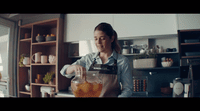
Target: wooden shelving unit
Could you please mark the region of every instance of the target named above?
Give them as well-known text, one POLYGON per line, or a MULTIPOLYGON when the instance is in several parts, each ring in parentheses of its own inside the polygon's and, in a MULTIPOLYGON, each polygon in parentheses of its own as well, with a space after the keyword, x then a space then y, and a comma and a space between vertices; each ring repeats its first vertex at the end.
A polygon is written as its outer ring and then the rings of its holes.
POLYGON ((30 65, 25 65, 21 68, 18 64, 17 73, 17 83, 18 97, 41 97, 40 88, 43 86, 53 87, 55 88, 55 92, 59 92, 59 90, 63 90, 67 89, 70 84, 70 79, 68 79, 60 74, 61 69, 66 63, 70 63, 71 61, 67 58, 68 54, 68 44, 63 42, 63 19, 59 18, 55 18, 55 19, 46 20, 33 23, 24 25, 19 27, 18 48, 18 54, 17 61, 19 62, 21 53, 22 54, 26 54, 30 55, 30 65), (42 55, 46 55, 47 57, 50 55, 54 55, 56 56, 56 60, 57 62, 53 64, 50 64, 49 61, 45 64, 37 63, 31 60, 31 56, 38 52, 42 52, 42 55), (37 76, 37 74, 41 74, 44 76, 47 72, 51 72, 49 71, 54 71, 55 73, 55 84, 35 83, 35 80, 37 76), (44 35, 51 34, 55 34, 56 36, 56 40, 54 41, 37 42, 36 39, 37 34, 44 35), (25 85, 29 83, 30 80, 30 91, 26 91, 25 89, 25 85), (30 33, 30 37, 29 38, 25 38, 25 33, 30 33), (28 76, 28 70, 30 70, 30 76, 28 76))
MULTIPOLYGON (((192 29, 190 30, 178 30, 179 44, 180 60, 180 78, 186 78, 188 77, 189 65, 187 61, 190 60, 195 60, 197 63, 197 60, 200 60, 200 55, 197 54, 199 53, 194 54, 190 56, 187 56, 186 53, 200 52, 200 29, 192 29), (189 43, 186 42, 189 40, 193 40, 193 42, 189 43), (187 41, 184 40, 188 39, 187 40, 187 41), (197 40, 194 40, 195 39, 197 40)), ((193 70, 193 80, 192 84, 194 88, 194 97, 196 97, 200 91, 198 90, 200 86, 199 82, 200 80, 199 71, 200 65, 195 65, 195 62, 192 66, 193 70)))
POLYGON ((200 52, 200 42, 186 43, 185 40, 198 39, 200 40, 200 29, 192 29, 190 30, 178 30, 179 42, 179 46, 180 58, 185 59, 187 59, 200 58, 200 55, 188 56, 187 57, 185 53, 188 52, 200 52))

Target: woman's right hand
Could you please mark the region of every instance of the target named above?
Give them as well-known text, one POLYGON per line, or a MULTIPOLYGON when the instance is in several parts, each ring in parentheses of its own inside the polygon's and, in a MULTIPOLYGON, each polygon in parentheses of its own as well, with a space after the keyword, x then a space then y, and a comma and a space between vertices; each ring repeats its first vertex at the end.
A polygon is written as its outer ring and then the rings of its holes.
POLYGON ((86 75, 86 68, 80 65, 72 65, 68 67, 66 71, 67 74, 71 74, 71 73, 75 72, 75 74, 80 73, 81 78, 83 79, 86 75))

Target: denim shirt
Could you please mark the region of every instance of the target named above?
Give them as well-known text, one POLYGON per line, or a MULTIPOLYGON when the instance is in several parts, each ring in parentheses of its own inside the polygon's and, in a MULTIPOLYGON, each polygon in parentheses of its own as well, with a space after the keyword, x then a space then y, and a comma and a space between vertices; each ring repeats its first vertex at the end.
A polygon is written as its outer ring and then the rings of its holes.
MULTIPOLYGON (((113 52, 110 57, 109 57, 107 62, 104 64, 109 65, 113 65, 114 63, 114 59, 117 59, 117 63, 118 69, 117 74, 119 85, 121 82, 122 88, 121 94, 117 97, 131 97, 133 89, 132 71, 131 67, 130 66, 128 58, 120 54, 116 53, 116 51, 113 51, 113 52)), ((71 65, 80 65, 86 68, 87 72, 88 71, 91 65, 94 60, 95 57, 96 59, 96 63, 98 64, 102 64, 102 61, 99 56, 99 52, 95 53, 92 53, 88 54, 75 62, 71 65)), ((70 65, 71 64, 67 64, 61 69, 60 73, 64 76, 68 78, 70 78, 76 74, 74 73, 70 74, 66 74, 66 70, 70 65)))

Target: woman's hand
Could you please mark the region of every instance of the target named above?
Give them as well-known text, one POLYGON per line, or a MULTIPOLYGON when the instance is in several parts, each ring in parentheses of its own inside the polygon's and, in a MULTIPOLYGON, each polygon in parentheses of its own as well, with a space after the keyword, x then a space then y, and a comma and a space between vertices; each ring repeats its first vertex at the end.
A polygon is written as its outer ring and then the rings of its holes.
POLYGON ((74 74, 76 74, 80 73, 81 78, 84 79, 86 75, 86 68, 80 65, 72 65, 68 67, 66 71, 66 74, 70 74, 74 72, 76 73, 74 74))

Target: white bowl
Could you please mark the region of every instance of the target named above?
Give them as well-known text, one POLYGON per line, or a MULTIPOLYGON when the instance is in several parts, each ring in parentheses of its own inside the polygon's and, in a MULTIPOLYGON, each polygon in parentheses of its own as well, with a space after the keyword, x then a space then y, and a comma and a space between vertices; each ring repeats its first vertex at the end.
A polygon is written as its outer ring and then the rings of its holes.
POLYGON ((30 87, 28 83, 27 85, 26 83, 25 88, 27 91, 30 91, 30 87))
POLYGON ((174 62, 161 62, 162 66, 165 67, 171 67, 173 63, 174 62))

